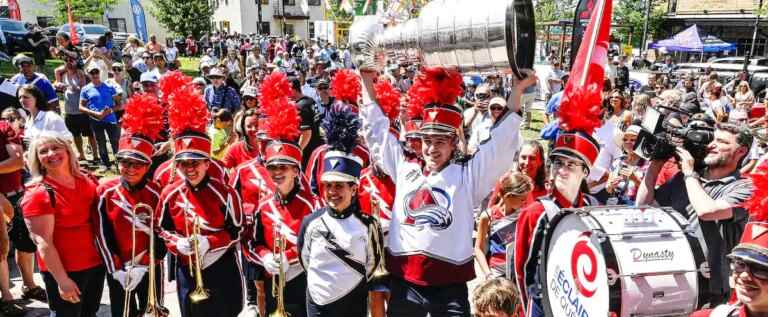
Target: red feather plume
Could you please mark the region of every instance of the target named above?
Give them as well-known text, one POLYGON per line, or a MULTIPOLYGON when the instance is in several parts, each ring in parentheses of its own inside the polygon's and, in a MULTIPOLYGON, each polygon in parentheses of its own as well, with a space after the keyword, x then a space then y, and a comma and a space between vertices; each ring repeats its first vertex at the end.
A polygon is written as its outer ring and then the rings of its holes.
POLYGON ((570 74, 570 79, 564 90, 559 112, 562 128, 567 131, 578 130, 590 134, 602 124, 600 113, 602 100, 601 93, 603 88, 605 75, 604 65, 607 58, 612 12, 612 0, 605 0, 600 7, 595 7, 592 11, 590 21, 584 34, 586 35, 580 46, 570 74))
POLYGON ((441 67, 425 67, 417 77, 416 81, 421 81, 423 85, 423 89, 419 89, 415 91, 426 104, 431 104, 454 105, 457 99, 463 92, 462 86, 463 80, 461 74, 457 71, 441 67))
POLYGON ((409 89, 407 93, 408 96, 407 113, 409 119, 422 119, 423 117, 424 107, 427 102, 423 98, 424 95, 423 90, 425 89, 423 79, 417 77, 413 84, 409 89))
POLYGON ((201 95, 196 92, 193 86, 187 86, 175 92, 169 97, 168 117, 171 134, 175 136, 187 131, 192 131, 200 133, 206 133, 206 127, 211 117, 206 104, 201 95))
POLYGON ((374 87, 375 93, 378 104, 384 114, 393 122, 397 117, 399 113, 400 103, 400 92, 387 80, 379 80, 374 87))
POLYGON ((296 141, 301 133, 299 132, 300 119, 297 107, 289 98, 292 93, 292 88, 285 74, 277 72, 267 76, 261 84, 260 91, 259 101, 262 113, 267 117, 264 128, 269 138, 276 140, 291 141, 296 141))
POLYGON ((140 135, 148 138, 154 141, 159 137, 160 132, 163 128, 163 108, 158 101, 156 97, 145 94, 136 94, 127 100, 124 106, 125 111, 122 119, 122 128, 126 133, 140 135))
POLYGON ((337 72, 331 82, 331 94, 337 99, 347 103, 356 105, 361 92, 361 85, 358 77, 352 70, 344 69, 337 72))
POLYGON ((192 78, 183 74, 182 72, 178 71, 171 71, 162 76, 159 81, 158 86, 162 93, 162 102, 167 103, 170 96, 175 92, 187 85, 191 83, 192 78))
POLYGON ((744 208, 747 209, 750 215, 750 221, 764 222, 768 221, 768 165, 763 164, 755 171, 749 175, 753 183, 753 192, 751 198, 744 203, 744 208))
POLYGON ((267 75, 262 82, 260 87, 259 104, 261 105, 265 105, 278 99, 287 98, 292 95, 292 87, 285 74, 280 72, 277 72, 267 75))
POLYGON ((273 140, 296 141, 301 134, 299 130, 300 122, 300 117, 296 105, 287 98, 281 98, 262 106, 262 111, 267 117, 265 129, 268 137, 273 140))

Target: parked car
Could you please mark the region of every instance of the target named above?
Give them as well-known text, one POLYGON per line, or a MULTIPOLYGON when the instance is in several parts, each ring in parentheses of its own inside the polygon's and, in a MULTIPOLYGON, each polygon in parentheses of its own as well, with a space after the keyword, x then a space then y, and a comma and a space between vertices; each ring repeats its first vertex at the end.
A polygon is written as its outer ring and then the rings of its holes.
POLYGON ((0 18, 0 28, 4 34, 6 41, 5 45, 9 55, 14 55, 18 52, 29 51, 32 49, 31 44, 27 40, 29 32, 24 23, 20 21, 4 18, 0 18))
MULTIPOLYGON (((77 33, 80 43, 95 44, 97 43, 99 37, 105 34, 109 29, 103 25, 95 24, 88 24, 74 23, 75 29, 77 33)), ((69 34, 70 30, 70 24, 64 24, 59 27, 58 32, 61 32, 69 34)))

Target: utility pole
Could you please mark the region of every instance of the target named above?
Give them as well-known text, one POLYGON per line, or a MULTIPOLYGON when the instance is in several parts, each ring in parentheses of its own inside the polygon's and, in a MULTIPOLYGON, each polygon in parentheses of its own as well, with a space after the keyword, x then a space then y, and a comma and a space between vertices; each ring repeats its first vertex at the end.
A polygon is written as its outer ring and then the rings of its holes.
POLYGON ((286 0, 277 0, 281 2, 282 7, 282 11, 281 15, 282 19, 281 18, 282 26, 282 35, 283 39, 285 38, 286 34, 286 19, 285 14, 286 16, 285 8, 285 4, 286 0))
POLYGON ((648 27, 652 3, 653 0, 646 0, 645 15, 644 17, 643 30, 640 49, 641 53, 646 49, 646 43, 647 39, 648 27))
POLYGON ((756 14, 755 20, 753 34, 750 50, 748 54, 745 50, 745 56, 743 68, 743 71, 747 72, 751 57, 754 53, 756 44, 757 35, 759 27, 760 19, 763 8, 763 0, 760 0, 757 10, 755 10, 755 16, 756 14))

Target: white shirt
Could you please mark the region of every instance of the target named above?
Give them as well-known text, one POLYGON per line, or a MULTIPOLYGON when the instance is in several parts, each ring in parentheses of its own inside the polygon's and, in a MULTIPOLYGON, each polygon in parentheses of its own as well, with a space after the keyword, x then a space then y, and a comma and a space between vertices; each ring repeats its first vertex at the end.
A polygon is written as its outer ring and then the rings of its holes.
POLYGON ((33 120, 27 120, 25 124, 24 141, 28 144, 41 135, 54 135, 69 141, 74 140, 73 136, 66 126, 63 118, 54 112, 50 111, 39 111, 33 120))

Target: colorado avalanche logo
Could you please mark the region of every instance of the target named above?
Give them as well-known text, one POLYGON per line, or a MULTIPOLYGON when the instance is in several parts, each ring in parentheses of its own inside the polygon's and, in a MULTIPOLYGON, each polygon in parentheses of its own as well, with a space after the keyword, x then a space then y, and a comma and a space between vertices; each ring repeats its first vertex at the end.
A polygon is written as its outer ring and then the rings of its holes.
POLYGON ((449 227, 452 223, 452 215, 449 211, 451 203, 449 196, 445 191, 439 188, 422 187, 417 190, 406 195, 404 201, 405 219, 403 224, 424 228, 429 227, 435 230, 443 230, 449 227))
POLYGON ((595 285, 598 269, 597 257, 595 252, 588 242, 590 238, 590 233, 582 233, 574 246, 571 256, 571 273, 579 292, 586 297, 592 297, 595 293, 597 289, 597 285, 595 285))

